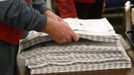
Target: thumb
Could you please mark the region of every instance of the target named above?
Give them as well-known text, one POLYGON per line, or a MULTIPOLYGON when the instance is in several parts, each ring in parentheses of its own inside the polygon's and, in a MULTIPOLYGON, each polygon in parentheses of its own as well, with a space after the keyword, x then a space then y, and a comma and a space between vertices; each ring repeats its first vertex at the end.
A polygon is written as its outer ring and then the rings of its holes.
POLYGON ((80 38, 79 35, 78 35, 74 33, 72 37, 74 41, 79 41, 80 38))

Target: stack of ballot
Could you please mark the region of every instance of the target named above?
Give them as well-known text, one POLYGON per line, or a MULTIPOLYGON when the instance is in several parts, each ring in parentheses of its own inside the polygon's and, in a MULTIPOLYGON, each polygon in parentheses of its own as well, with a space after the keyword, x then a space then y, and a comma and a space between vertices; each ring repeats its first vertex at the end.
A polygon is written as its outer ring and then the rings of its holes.
POLYGON ((31 70, 31 74, 41 74, 52 73, 69 72, 88 71, 100 70, 115 69, 122 69, 131 68, 131 62, 120 42, 120 38, 119 37, 115 32, 113 28, 106 18, 100 19, 91 19, 89 20, 75 19, 67 18, 69 19, 64 19, 70 26, 74 31, 74 32, 80 36, 80 41, 76 42, 72 42, 64 44, 58 44, 51 39, 47 34, 43 33, 38 33, 33 31, 31 32, 30 33, 27 38, 20 41, 19 49, 21 50, 21 56, 25 61, 25 65, 31 70))

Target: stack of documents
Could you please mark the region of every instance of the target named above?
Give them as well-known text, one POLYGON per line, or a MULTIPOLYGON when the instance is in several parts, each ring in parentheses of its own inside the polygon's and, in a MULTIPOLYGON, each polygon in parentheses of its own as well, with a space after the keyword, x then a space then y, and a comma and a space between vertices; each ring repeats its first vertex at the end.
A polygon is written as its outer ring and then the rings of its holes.
POLYGON ((25 59, 25 64, 31 70, 31 74, 42 74, 51 73, 68 72, 87 71, 99 70, 114 69, 120 69, 131 68, 131 62, 125 51, 120 42, 119 36, 116 34, 113 28, 109 22, 105 18, 101 19, 93 19, 89 20, 73 19, 69 18, 64 20, 68 23, 69 23, 70 27, 79 35, 81 39, 77 42, 73 42, 65 44, 58 44, 51 39, 48 35, 43 33, 31 32, 27 38, 23 40, 21 40, 19 48, 21 51, 21 57, 25 59))

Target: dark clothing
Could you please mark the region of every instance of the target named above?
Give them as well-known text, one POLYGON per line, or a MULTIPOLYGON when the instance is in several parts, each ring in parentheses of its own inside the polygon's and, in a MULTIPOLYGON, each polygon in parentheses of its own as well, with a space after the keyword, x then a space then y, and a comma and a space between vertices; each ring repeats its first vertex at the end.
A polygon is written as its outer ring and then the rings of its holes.
POLYGON ((17 46, 12 45, 4 41, 0 40, 0 75, 14 75, 14 70, 16 62, 17 46))
POLYGON ((96 0, 96 2, 94 3, 87 3, 75 2, 76 11, 77 11, 78 18, 83 19, 93 19, 102 18, 103 6, 103 4, 104 0, 96 0))
MULTIPOLYGON (((75 4, 74 2, 85 3, 90 3, 88 4, 93 3, 95 3, 97 1, 95 0, 54 0, 54 1, 56 5, 57 10, 58 8, 58 12, 62 18, 68 18, 69 17, 74 18, 78 17, 76 9, 75 4)), ((84 10, 84 12, 85 12, 85 11, 84 10)))
MULTIPOLYGON (((46 5, 44 1, 45 0, 31 0, 30 3, 28 3, 22 0, 3 0, 1 1, 0 2, 0 21, 1 21, 5 23, 10 26, 13 26, 19 29, 26 31, 35 30, 35 31, 39 31, 39 32, 43 30, 45 23, 46 25, 47 19, 44 15, 41 15, 47 10, 46 5)), ((15 75, 14 73, 14 69, 16 62, 16 57, 18 50, 17 46, 16 46, 5 41, 1 39, 0 40, 0 75, 15 75)), ((10 31, 9 30, 5 30, 5 33, 7 33, 11 35, 12 36, 14 35, 10 34, 10 31)), ((1 31, 0 34, 2 33, 1 31)))
POLYGON ((81 19, 86 19, 101 18, 102 17, 103 5, 104 0, 54 0, 55 3, 59 14, 62 18, 71 18, 69 17, 73 18, 77 18, 77 17, 81 19))
POLYGON ((34 0, 33 4, 33 8, 32 5, 26 3, 22 0, 6 0, 4 1, 0 1, 0 21, 2 21, 8 23, 10 25, 14 25, 15 27, 29 31, 29 30, 42 31, 46 22, 46 17, 41 14, 42 13, 43 13, 46 8, 44 5, 44 4, 43 0, 34 0), (38 11, 34 9, 39 9, 39 11, 38 11))
POLYGON ((95 3, 97 1, 95 0, 75 0, 76 2, 83 3, 95 3))
POLYGON ((24 34, 23 32, 25 32, 13 26, 9 25, 7 25, 7 24, 0 21, 0 39, 11 44, 17 45, 18 44, 20 37, 21 39, 24 34))

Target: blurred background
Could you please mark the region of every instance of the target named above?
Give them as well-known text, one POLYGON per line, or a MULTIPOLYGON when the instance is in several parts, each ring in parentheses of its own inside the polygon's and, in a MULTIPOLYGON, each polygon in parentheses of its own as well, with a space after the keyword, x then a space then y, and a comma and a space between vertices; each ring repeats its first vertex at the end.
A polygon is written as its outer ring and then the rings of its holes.
MULTIPOLYGON (((132 9, 134 4, 134 0, 104 0, 104 4, 102 16, 107 18, 111 24, 112 24, 114 28, 117 33, 124 34, 124 32, 130 29, 130 25, 132 25, 131 17, 133 16, 129 15, 132 13, 132 9), (128 26, 129 24, 129 28, 128 26)), ((57 10, 54 2, 52 1, 54 0, 46 0, 49 8, 51 8, 55 13, 60 14, 56 12, 58 11, 57 10)))
POLYGON ((103 14, 103 16, 107 18, 114 27, 117 33, 119 33, 123 34, 127 29, 126 25, 127 27, 127 23, 128 21, 131 25, 132 21, 131 23, 131 14, 130 16, 133 7, 134 1, 134 0, 106 0, 105 3, 106 1, 106 5, 104 9, 105 10, 103 14), (130 5, 129 3, 128 1, 130 1, 130 5), (129 17, 129 21, 128 19, 129 17), (130 6, 130 9, 129 7, 130 6))

